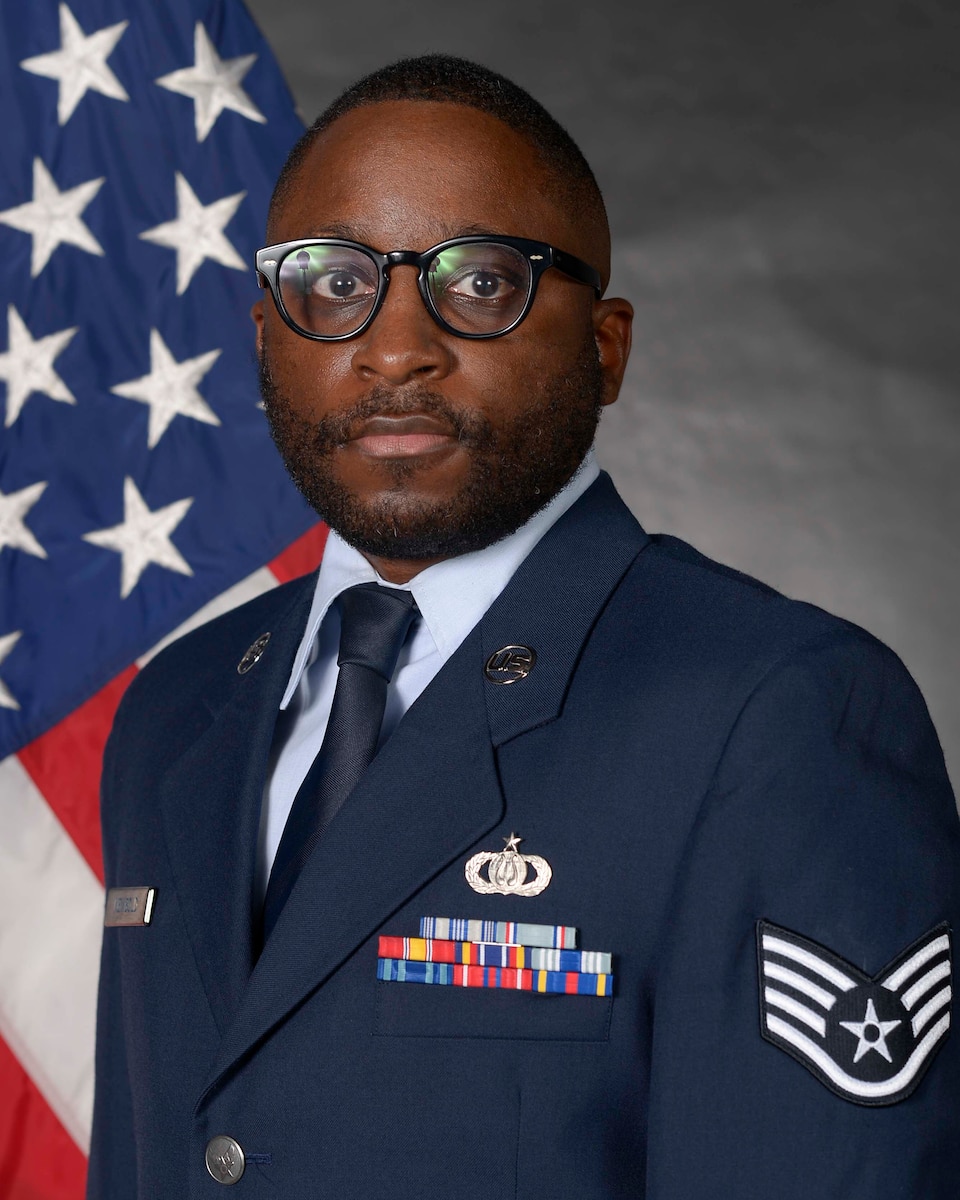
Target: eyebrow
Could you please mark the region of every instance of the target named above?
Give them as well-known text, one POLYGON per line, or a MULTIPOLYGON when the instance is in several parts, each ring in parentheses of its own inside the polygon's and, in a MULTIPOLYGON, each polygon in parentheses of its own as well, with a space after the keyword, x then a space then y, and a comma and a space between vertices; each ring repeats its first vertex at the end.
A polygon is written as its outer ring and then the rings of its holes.
MULTIPOLYGON (((316 227, 307 231, 304 238, 331 238, 370 245, 364 231, 348 224, 333 222, 321 227, 316 227)), ((466 224, 464 225, 441 225, 438 230, 440 236, 431 244, 435 245, 445 241, 461 237, 480 236, 498 237, 503 236, 502 232, 476 224, 466 224)), ((407 247, 397 247, 394 249, 404 249, 407 247)))

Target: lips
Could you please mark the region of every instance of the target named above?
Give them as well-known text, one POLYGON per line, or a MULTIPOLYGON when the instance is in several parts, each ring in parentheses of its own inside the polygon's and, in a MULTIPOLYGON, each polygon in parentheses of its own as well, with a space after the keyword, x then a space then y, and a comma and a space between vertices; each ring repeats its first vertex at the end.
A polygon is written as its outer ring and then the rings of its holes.
POLYGON ((366 455, 378 458, 412 457, 451 448, 458 443, 458 434, 449 423, 437 417, 424 413, 399 415, 380 414, 363 420, 349 438, 349 444, 366 455))

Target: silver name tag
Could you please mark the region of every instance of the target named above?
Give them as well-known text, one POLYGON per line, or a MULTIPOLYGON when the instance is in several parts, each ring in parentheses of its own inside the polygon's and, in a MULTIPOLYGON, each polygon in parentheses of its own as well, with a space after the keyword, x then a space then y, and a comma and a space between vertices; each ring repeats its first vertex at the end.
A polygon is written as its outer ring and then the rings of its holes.
POLYGON ((152 887, 135 887, 133 888, 111 888, 107 894, 104 921, 104 927, 125 926, 145 926, 151 922, 156 893, 156 889, 152 887))

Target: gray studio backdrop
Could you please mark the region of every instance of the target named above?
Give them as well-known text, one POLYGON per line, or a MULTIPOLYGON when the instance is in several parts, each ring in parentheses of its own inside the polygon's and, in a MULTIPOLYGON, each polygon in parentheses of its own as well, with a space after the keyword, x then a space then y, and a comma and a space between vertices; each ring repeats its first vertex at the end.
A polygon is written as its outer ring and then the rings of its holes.
POLYGON ((357 76, 399 56, 439 50, 475 58, 515 78, 545 104, 575 136, 593 165, 608 202, 614 233, 614 288, 637 306, 633 357, 621 401, 604 414, 599 455, 646 529, 676 533, 712 556, 863 625, 896 649, 916 676, 933 713, 955 782, 960 778, 960 555, 958 549, 960 430, 960 242, 957 237, 960 208, 960 9, 955 0, 640 1, 593 8, 566 0, 482 0, 375 0, 354 4, 301 0, 247 0, 280 60, 306 120, 357 76))

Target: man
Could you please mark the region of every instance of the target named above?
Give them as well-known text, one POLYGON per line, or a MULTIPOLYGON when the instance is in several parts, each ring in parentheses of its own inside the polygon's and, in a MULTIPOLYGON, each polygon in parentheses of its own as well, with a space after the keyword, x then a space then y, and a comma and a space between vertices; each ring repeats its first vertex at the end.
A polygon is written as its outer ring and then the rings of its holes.
POLYGON ((255 308, 266 415, 292 476, 333 529, 319 574, 266 595, 176 643, 136 680, 119 714, 104 766, 103 816, 108 895, 99 1022, 98 1083, 89 1197, 259 1196, 646 1197, 650 1200, 955 1197, 960 1171, 960 1048, 950 1036, 952 923, 960 912, 960 829, 938 745, 920 696, 895 656, 863 632, 708 561, 678 540, 643 533, 589 452, 601 406, 615 400, 630 346, 630 304, 603 297, 610 253, 601 197, 580 152, 542 109, 515 85, 467 62, 434 56, 399 63, 359 82, 333 105, 295 149, 278 185, 258 266, 267 293, 255 308))

